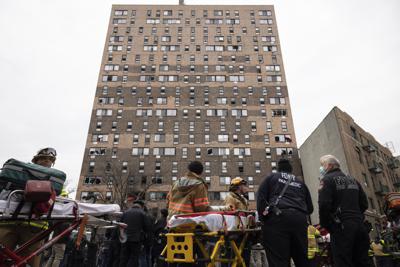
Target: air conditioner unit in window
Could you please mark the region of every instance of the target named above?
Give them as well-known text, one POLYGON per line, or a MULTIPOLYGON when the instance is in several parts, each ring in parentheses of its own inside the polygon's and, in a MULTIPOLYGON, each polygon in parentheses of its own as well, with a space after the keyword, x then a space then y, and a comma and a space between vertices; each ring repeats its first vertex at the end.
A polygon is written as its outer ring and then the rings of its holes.
POLYGON ((368 152, 371 153, 371 152, 375 152, 376 150, 376 148, 372 145, 367 145, 363 146, 363 149, 368 152))
POLYGON ((400 162, 397 158, 391 157, 393 158, 389 158, 388 163, 387 163, 389 168, 392 169, 396 169, 400 167, 400 162))
POLYGON ((374 173, 377 174, 379 174, 383 172, 382 168, 380 168, 380 166, 375 163, 373 165, 369 167, 369 170, 374 173))

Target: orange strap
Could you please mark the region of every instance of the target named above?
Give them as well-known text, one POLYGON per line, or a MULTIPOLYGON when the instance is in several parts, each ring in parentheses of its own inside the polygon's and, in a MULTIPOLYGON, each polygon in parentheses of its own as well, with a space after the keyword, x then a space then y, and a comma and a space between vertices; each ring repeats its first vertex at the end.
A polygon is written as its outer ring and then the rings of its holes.
POLYGON ((77 249, 79 249, 85 230, 88 219, 88 215, 86 214, 85 214, 80 224, 78 233, 77 238, 75 244, 77 249))

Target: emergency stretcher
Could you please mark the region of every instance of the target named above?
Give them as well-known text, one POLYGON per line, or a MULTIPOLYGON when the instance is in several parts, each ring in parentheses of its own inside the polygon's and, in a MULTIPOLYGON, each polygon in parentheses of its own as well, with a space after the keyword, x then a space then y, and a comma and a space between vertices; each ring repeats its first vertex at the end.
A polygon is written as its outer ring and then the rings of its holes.
POLYGON ((79 229, 76 244, 78 248, 85 232, 86 225, 90 225, 102 227, 121 227, 125 228, 126 224, 112 220, 121 215, 120 208, 118 204, 97 204, 81 203, 71 199, 61 197, 57 197, 53 208, 48 213, 36 218, 32 218, 29 214, 30 208, 30 203, 25 203, 17 215, 15 212, 19 203, 14 201, 17 195, 23 195, 25 190, 15 190, 9 194, 7 200, 0 200, 0 222, 12 222, 16 223, 43 222, 41 221, 52 222, 51 226, 45 229, 44 228, 30 240, 13 251, 13 250, 2 245, 0 239, 0 266, 25 266, 29 260, 49 248, 59 240, 64 237, 69 236, 72 230, 79 229), (22 256, 25 250, 34 244, 43 240, 48 240, 43 242, 39 248, 28 256, 22 256), (56 229, 67 222, 69 226, 60 233, 49 238, 50 234, 56 229), (107 220, 99 217, 108 217, 107 220))
POLYGON ((231 266, 246 266, 243 253, 253 235, 259 234, 260 230, 255 228, 254 220, 255 216, 255 212, 241 211, 215 211, 211 212, 204 212, 176 215, 170 219, 167 226, 170 231, 165 235, 167 243, 161 254, 161 258, 170 263, 185 263, 206 262, 208 267, 214 266, 218 263, 227 263, 231 266))

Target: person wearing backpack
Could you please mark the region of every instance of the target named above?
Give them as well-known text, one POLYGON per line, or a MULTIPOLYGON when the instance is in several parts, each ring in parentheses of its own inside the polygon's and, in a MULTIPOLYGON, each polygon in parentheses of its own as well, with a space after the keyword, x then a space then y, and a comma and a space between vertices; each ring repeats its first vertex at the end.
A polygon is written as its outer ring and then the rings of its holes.
POLYGON ((276 267, 289 266, 291 257, 297 267, 309 267, 307 256, 308 243, 307 236, 307 216, 313 212, 313 205, 311 199, 310 193, 304 182, 292 174, 292 167, 288 159, 281 159, 278 163, 278 172, 272 173, 263 180, 259 187, 257 195, 257 210, 262 226, 263 245, 265 249, 269 265, 269 267, 276 267))
MULTIPOLYGON (((40 221, 21 222, 9 221, 0 222, 0 243, 8 248, 13 250, 17 247, 25 243, 29 240, 33 238, 39 232, 44 229, 48 229, 48 223, 40 221)), ((40 165, 44 167, 51 168, 55 163, 57 154, 55 149, 50 147, 39 150, 32 160, 32 163, 40 165)), ((29 255, 39 248, 42 242, 37 242, 26 249, 23 256, 29 255)), ((39 255, 32 258, 28 263, 33 267, 40 267, 41 255, 39 255)))

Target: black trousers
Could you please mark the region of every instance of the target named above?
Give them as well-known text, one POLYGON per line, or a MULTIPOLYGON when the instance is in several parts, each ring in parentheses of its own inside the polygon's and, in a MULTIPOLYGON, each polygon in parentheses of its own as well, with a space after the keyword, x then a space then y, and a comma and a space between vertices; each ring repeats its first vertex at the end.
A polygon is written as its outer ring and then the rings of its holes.
POLYGON ((141 243, 139 242, 131 242, 127 241, 126 243, 122 244, 120 254, 120 267, 138 267, 139 265, 139 259, 141 248, 141 243))
POLYGON ((274 214, 270 214, 263 223, 262 229, 263 235, 263 245, 266 251, 269 267, 283 267, 290 266, 290 258, 292 258, 296 267, 305 267, 309 266, 307 255, 308 244, 307 235, 307 221, 306 214, 299 211, 289 209, 291 210, 282 210, 282 214, 278 216, 274 214))
POLYGON ((331 229, 331 244, 332 254, 333 260, 335 267, 364 267, 373 266, 368 256, 369 242, 369 237, 367 232, 361 220, 346 220, 342 222, 343 228, 336 225, 331 229))

